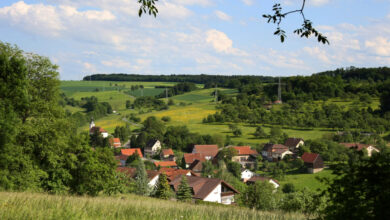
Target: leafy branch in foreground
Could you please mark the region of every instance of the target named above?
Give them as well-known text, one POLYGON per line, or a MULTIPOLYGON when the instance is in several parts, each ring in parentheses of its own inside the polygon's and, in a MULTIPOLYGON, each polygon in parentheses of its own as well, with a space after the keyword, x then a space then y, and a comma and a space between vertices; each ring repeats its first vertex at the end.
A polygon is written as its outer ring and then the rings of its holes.
POLYGON ((146 14, 152 15, 152 13, 155 18, 157 16, 158 10, 156 6, 155 7, 157 0, 138 0, 138 4, 139 2, 141 5, 138 13, 139 17, 141 17, 143 13, 148 13, 146 14))
POLYGON ((280 28, 280 25, 282 21, 286 16, 290 14, 297 13, 301 14, 303 21, 302 27, 295 30, 293 32, 301 37, 305 37, 307 38, 312 35, 313 35, 317 38, 318 42, 320 42, 324 44, 329 44, 328 38, 318 31, 312 26, 312 22, 306 18, 304 14, 304 10, 306 2, 306 0, 303 0, 301 8, 296 10, 285 12, 287 13, 282 13, 282 8, 280 4, 275 4, 273 7, 274 14, 273 15, 269 14, 263 14, 263 17, 267 19, 267 23, 273 23, 277 25, 277 28, 274 34, 280 37, 281 42, 284 42, 285 38, 287 37, 284 30, 280 28))

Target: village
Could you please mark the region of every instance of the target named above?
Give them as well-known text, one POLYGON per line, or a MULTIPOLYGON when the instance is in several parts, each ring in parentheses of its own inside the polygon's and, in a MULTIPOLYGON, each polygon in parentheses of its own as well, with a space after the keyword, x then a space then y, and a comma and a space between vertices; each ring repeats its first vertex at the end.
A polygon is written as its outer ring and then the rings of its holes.
MULTIPOLYGON (((129 164, 136 159, 139 159, 146 163, 152 164, 155 169, 147 169, 148 185, 151 189, 156 189, 160 174, 165 174, 172 190, 176 192, 183 176, 186 176, 192 195, 193 200, 200 200, 206 202, 210 202, 219 203, 227 205, 235 204, 234 195, 241 193, 227 182, 217 178, 211 178, 202 174, 206 162, 217 165, 222 157, 226 157, 226 150, 231 152, 231 156, 230 160, 240 165, 240 180, 247 185, 254 184, 259 181, 271 183, 276 191, 281 185, 277 179, 269 177, 256 173, 258 161, 266 161, 270 163, 275 163, 282 160, 297 161, 302 161, 304 166, 304 172, 311 174, 320 172, 326 167, 320 154, 305 152, 299 157, 300 148, 306 144, 302 138, 287 138, 284 144, 277 144, 269 143, 265 144, 261 152, 258 152, 250 146, 227 146, 220 148, 216 145, 200 145, 194 144, 191 153, 184 153, 182 161, 178 161, 172 148, 164 148, 159 140, 153 139, 149 140, 145 148, 130 148, 130 143, 121 143, 120 139, 111 135, 105 129, 95 126, 93 119, 90 124, 90 136, 98 131, 103 138, 108 138, 111 148, 116 149, 120 149, 120 153, 114 156, 117 163, 117 171, 124 174, 127 178, 134 179, 136 178, 137 169, 129 164)), ((372 145, 357 143, 341 143, 339 144, 349 149, 354 149, 358 151, 365 151, 369 157, 374 153, 380 151, 372 145)))

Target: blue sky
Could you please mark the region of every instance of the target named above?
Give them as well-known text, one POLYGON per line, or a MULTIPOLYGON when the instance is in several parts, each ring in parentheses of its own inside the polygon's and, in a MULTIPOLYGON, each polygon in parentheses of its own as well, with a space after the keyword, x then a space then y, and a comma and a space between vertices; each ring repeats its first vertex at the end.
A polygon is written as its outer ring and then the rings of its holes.
POLYGON ((68 80, 77 80, 90 73, 184 74, 269 75, 273 76, 308 75, 317 72, 350 66, 365 67, 390 66, 390 0, 307 0, 306 17, 312 20, 315 26, 329 38, 331 45, 319 45, 314 38, 300 39, 291 32, 301 24, 301 17, 294 15, 289 16, 282 24, 288 35, 286 42, 282 44, 273 34, 275 26, 265 22, 261 15, 265 13, 271 13, 272 5, 278 1, 284 6, 284 10, 300 8, 301 0, 225 0, 158 0, 159 15, 155 18, 147 16, 137 17, 138 7, 137 0, 28 0, 22 1, 0 0, 0 40, 17 45, 26 52, 32 52, 49 57, 52 61, 60 66, 59 70, 61 79, 68 80))

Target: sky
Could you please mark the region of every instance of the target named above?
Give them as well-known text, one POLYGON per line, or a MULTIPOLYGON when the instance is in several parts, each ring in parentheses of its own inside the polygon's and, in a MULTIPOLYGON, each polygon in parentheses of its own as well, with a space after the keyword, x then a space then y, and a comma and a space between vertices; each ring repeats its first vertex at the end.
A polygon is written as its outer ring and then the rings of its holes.
POLYGON ((290 15, 281 23, 281 27, 286 30, 287 40, 283 43, 273 34, 276 28, 274 24, 268 24, 262 15, 272 13, 272 4, 281 3, 284 11, 299 9, 302 1, 298 0, 160 0, 156 3, 159 10, 157 18, 146 15, 138 17, 139 5, 136 0, 26 0, 22 1, 0 0, 0 41, 15 44, 24 51, 36 53, 50 58, 52 62, 59 66, 60 78, 64 80, 81 80, 84 76, 94 73, 174 74, 260 75, 274 76, 309 75, 313 73, 345 67, 369 67, 390 66, 390 0, 307 0, 305 16, 313 22, 314 26, 328 37, 330 45, 319 44, 315 38, 301 38, 292 32, 302 24, 302 18, 297 14, 290 15))

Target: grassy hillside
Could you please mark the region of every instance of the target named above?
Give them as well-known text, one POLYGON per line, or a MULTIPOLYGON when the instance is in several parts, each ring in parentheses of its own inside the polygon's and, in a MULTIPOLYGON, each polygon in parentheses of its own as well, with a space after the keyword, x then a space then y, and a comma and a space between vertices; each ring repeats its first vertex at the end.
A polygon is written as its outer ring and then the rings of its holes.
POLYGON ((64 219, 68 220, 71 219, 162 219, 166 220, 173 219, 238 219, 242 220, 249 219, 304 219, 304 215, 293 213, 269 212, 261 212, 245 208, 226 206, 195 205, 143 197, 132 195, 128 195, 117 197, 97 197, 93 198, 89 197, 61 196, 33 193, 20 193, 0 192, 0 219, 4 220, 11 219, 53 219, 57 220, 64 219))

